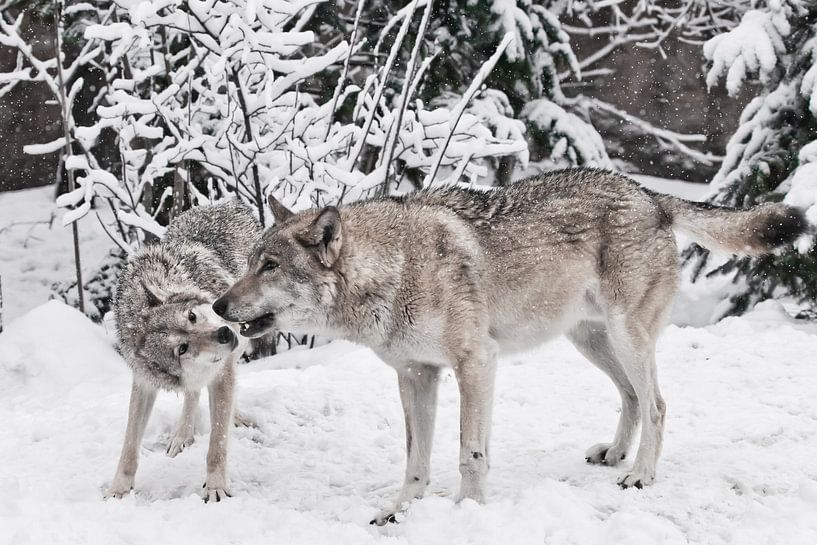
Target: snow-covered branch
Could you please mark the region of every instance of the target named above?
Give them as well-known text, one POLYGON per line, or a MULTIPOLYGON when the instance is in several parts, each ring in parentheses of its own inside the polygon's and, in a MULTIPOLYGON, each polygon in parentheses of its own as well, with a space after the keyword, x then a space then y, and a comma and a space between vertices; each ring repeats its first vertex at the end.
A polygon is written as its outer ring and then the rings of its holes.
POLYGON ((586 97, 581 97, 580 101, 583 106, 608 113, 625 120, 639 129, 644 133, 653 137, 663 146, 676 149, 699 162, 709 165, 719 162, 722 158, 709 153, 704 153, 686 145, 687 142, 706 142, 706 136, 698 134, 683 134, 657 127, 610 104, 597 99, 586 97))
POLYGON ((726 73, 726 87, 729 94, 734 95, 739 91, 745 79, 756 73, 762 83, 770 82, 778 65, 778 57, 786 53, 784 40, 791 30, 788 18, 791 14, 791 7, 784 3, 777 3, 766 10, 751 10, 744 15, 739 25, 728 32, 715 36, 704 45, 704 55, 712 63, 707 75, 707 85, 712 88, 722 76, 726 73))

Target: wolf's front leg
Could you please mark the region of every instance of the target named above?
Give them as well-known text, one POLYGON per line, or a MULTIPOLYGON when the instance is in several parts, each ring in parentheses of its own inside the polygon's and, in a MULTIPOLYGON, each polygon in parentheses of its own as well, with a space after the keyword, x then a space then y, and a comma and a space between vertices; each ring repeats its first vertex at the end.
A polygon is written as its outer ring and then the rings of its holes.
POLYGON ((134 379, 131 392, 127 424, 125 437, 116 474, 110 486, 105 494, 105 498, 121 498, 127 495, 133 488, 135 475, 138 466, 139 452, 144 431, 156 398, 157 390, 151 386, 139 383, 134 379))
POLYGON ((472 350, 463 350, 456 356, 454 369, 458 382, 460 394, 460 460, 461 486, 458 500, 469 498, 481 503, 484 499, 484 482, 489 469, 489 446, 496 364, 496 351, 491 347, 481 346, 472 350))
POLYGON ((194 441, 194 428, 196 413, 199 403, 201 393, 200 389, 195 391, 185 391, 183 409, 178 424, 169 444, 166 452, 168 456, 174 457, 180 453, 188 446, 192 445, 194 441))
POLYGON ((405 419, 407 458, 407 463, 404 482, 401 490, 392 509, 385 510, 378 514, 370 523, 380 525, 395 521, 395 514, 404 510, 411 500, 422 497, 430 478, 430 460, 437 400, 439 369, 431 365, 414 364, 398 370, 398 380, 405 419))
POLYGON ((225 365, 223 371, 208 385, 211 428, 211 432, 207 457, 207 473, 204 497, 205 502, 218 501, 230 496, 227 474, 227 457, 229 433, 232 424, 235 378, 235 362, 236 358, 231 355, 225 365))

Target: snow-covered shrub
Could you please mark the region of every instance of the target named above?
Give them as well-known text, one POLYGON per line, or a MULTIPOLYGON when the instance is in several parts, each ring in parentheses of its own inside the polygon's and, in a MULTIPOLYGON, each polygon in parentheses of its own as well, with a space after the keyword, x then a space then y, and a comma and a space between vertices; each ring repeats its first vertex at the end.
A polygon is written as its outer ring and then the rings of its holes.
MULTIPOLYGON (((123 250, 116 248, 109 252, 95 268, 89 278, 85 279, 83 287, 84 305, 85 314, 94 321, 100 322, 108 311, 112 310, 119 275, 124 268, 127 256, 123 250)), ((52 287, 53 298, 61 300, 67 304, 74 307, 78 306, 77 280, 59 282, 52 287)))
MULTIPOLYGON (((577 61, 569 42, 569 36, 561 27, 558 17, 563 10, 562 2, 522 0, 431 0, 431 17, 423 41, 426 54, 436 53, 433 68, 426 76, 419 98, 429 101, 446 93, 461 93, 470 83, 474 74, 493 53, 506 34, 512 34, 514 39, 486 81, 488 87, 501 91, 507 96, 513 109, 518 112, 528 100, 541 97, 561 97, 559 70, 577 70, 577 61)), ((388 41, 397 31, 409 10, 405 0, 366 0, 362 2, 337 1, 317 7, 316 15, 306 27, 330 36, 337 33, 348 36, 353 30, 355 8, 363 9, 358 28, 361 37, 374 45, 371 51, 362 50, 355 59, 363 66, 385 56, 388 41)), ((411 40, 402 47, 394 70, 403 74, 411 54, 411 40)), ((418 0, 418 7, 426 6, 426 0, 418 0)))
MULTIPOLYGON (((713 182, 709 201, 721 205, 745 207, 768 201, 782 201, 806 209, 807 219, 817 222, 817 186, 814 182, 817 139, 817 91, 817 5, 797 0, 771 0, 758 9, 748 11, 735 28, 705 43, 704 53, 712 63, 706 79, 711 86, 725 77, 728 91, 733 95, 749 80, 758 79, 758 94, 746 107, 741 115, 739 128, 730 139, 722 165, 713 182)), ((743 286, 731 297, 725 315, 741 313, 759 301, 775 296, 790 295, 812 305, 817 295, 817 256, 811 240, 802 240, 797 251, 757 258, 733 258, 711 265, 709 253, 696 247, 687 250, 686 256, 694 262, 694 276, 724 274, 732 275, 736 286, 743 286)))
MULTIPOLYGON (((632 43, 660 49, 662 40, 674 33, 699 39, 709 25, 722 29, 724 17, 752 1, 695 0, 678 8, 657 0, 634 2, 539 0, 432 0, 432 14, 423 48, 435 57, 417 95, 428 104, 448 94, 462 94, 469 84, 473 73, 493 52, 507 33, 512 33, 516 38, 486 80, 487 87, 506 97, 508 106, 504 116, 525 121, 527 138, 537 162, 544 155, 553 166, 583 164, 608 165, 606 147, 596 130, 600 123, 625 124, 633 132, 654 138, 661 153, 671 151, 710 165, 718 158, 693 149, 689 143, 706 140, 702 135, 680 135, 640 120, 638 116, 589 99, 579 92, 589 82, 581 80, 586 72, 602 82, 607 72, 598 69, 598 63, 623 46, 632 43), (582 56, 577 55, 572 43, 572 36, 597 36, 602 45, 595 50, 585 47, 582 56), (557 118, 581 122, 581 130, 555 132, 557 118), (534 107, 544 105, 556 117, 526 116, 534 107), (573 84, 569 91, 562 90, 565 82, 573 84), (594 133, 589 139, 573 140, 594 133)), ((370 51, 360 51, 354 58, 359 67, 382 63, 384 37, 395 33, 407 10, 403 0, 369 0, 357 4, 336 0, 317 8, 315 17, 307 26, 327 36, 349 35, 355 27, 361 36, 379 46, 370 51), (354 10, 362 7, 363 18, 355 25, 354 10)), ((399 73, 409 67, 410 47, 406 42, 393 69, 399 73)), ((386 93, 398 93, 398 89, 387 89, 386 93)))
MULTIPOLYGON (((385 194, 406 169, 438 172, 473 178, 486 174, 485 157, 527 153, 521 131, 507 131, 499 123, 468 111, 469 101, 462 103, 459 113, 443 106, 428 109, 413 96, 426 65, 416 47, 411 60, 418 72, 390 72, 411 23, 419 17, 421 2, 409 3, 386 62, 369 73, 363 86, 356 85, 347 74, 351 49, 345 40, 326 47, 313 31, 303 30, 314 9, 315 0, 192 0, 181 2, 122 0, 104 10, 87 5, 80 10, 87 14, 85 59, 106 72, 105 86, 99 90, 95 105, 96 121, 90 125, 69 127, 74 151, 65 163, 77 176, 77 189, 59 198, 59 204, 68 208, 63 221, 69 225, 93 211, 111 211, 116 227, 109 233, 124 250, 134 249, 145 237, 162 237, 169 214, 229 193, 256 205, 263 221, 263 195, 272 191, 295 209, 385 194), (96 147, 105 133, 115 132, 119 168, 106 168, 95 156, 96 147), (332 94, 309 88, 319 77, 335 81, 332 94), (383 90, 388 84, 405 90, 402 101, 388 100, 383 90), (108 201, 110 206, 97 207, 100 198, 108 201)), ((34 154, 52 151, 66 144, 64 140, 27 149, 34 154)), ((19 21, 4 27, 5 34, 18 36, 19 21)), ((83 85, 81 78, 71 82, 73 94, 83 85)), ((475 74, 478 90, 488 74, 475 74)), ((495 57, 514 44, 510 36, 495 57)), ((21 38, 6 45, 26 47, 21 38)))
MULTIPOLYGON (((483 84, 496 62, 515 40, 509 33, 472 75, 470 88, 445 105, 425 103, 417 93, 434 53, 422 52, 424 30, 416 33, 408 62, 412 69, 393 70, 404 42, 409 43, 409 28, 420 19, 419 28, 426 29, 431 15, 420 1, 408 2, 396 34, 383 33, 385 61, 369 69, 361 82, 350 62, 353 52, 375 45, 334 39, 331 44, 305 27, 318 3, 313 0, 189 0, 182 2, 127 0, 97 0, 56 7, 55 13, 77 39, 76 53, 55 58, 37 58, 21 31, 22 16, 12 19, 9 12, 0 13, 0 44, 18 49, 18 64, 12 72, 0 75, 0 97, 15 86, 32 81, 45 81, 64 112, 65 136, 55 141, 26 147, 26 153, 41 154, 64 150, 64 164, 76 186, 57 200, 66 210, 62 221, 76 230, 77 222, 93 213, 122 252, 129 253, 144 242, 161 238, 169 221, 183 209, 233 195, 255 206, 263 223, 265 196, 272 191, 294 210, 391 193, 403 177, 413 172, 417 187, 485 178, 490 157, 516 155, 526 161, 527 150, 522 127, 484 105, 492 93, 483 84), (78 122, 76 96, 95 91, 90 122, 78 122), (91 71, 102 84, 92 90, 86 77, 91 71), (329 93, 315 82, 331 82, 329 93), (383 92, 388 88, 400 90, 399 97, 383 92)), ((88 313, 100 318, 107 308, 113 269, 106 261, 87 282, 74 281, 90 299, 88 313)), ((59 297, 75 302, 68 285, 56 289, 59 297)))
MULTIPOLYGON (((159 237, 170 216, 188 206, 229 192, 262 208, 263 194, 273 189, 295 208, 386 193, 390 185, 404 177, 416 183, 431 171, 472 179, 487 174, 484 158, 506 154, 525 159, 518 119, 528 121, 527 136, 556 163, 608 165, 607 156, 581 95, 566 98, 561 85, 564 80, 580 79, 583 71, 623 44, 638 41, 655 48, 671 31, 686 32, 701 21, 697 0, 686 11, 667 7, 656 1, 641 2, 627 13, 621 3, 514 0, 360 0, 354 3, 305 0, 194 0, 188 1, 95 0, 73 4, 66 11, 86 40, 77 61, 105 73, 94 103, 95 122, 70 126, 72 153, 66 164, 76 173, 80 187, 59 202, 72 209, 65 217, 69 223, 88 213, 101 195, 110 200, 115 226, 110 232, 122 248, 130 249, 144 237, 159 237), (492 71, 482 74, 486 88, 468 100, 451 138, 448 109, 466 95, 478 70, 501 48, 492 71), (579 60, 570 45, 570 33, 595 32, 598 24, 601 35, 610 35, 609 44, 579 60), (568 128, 564 121, 581 122, 580 129, 568 128)), ((662 143, 695 154, 683 142, 689 141, 641 122, 635 125, 662 143)), ((717 25, 724 12, 721 1, 706 6, 717 25)), ((9 45, 26 49, 10 20, 9 45)), ((630 123, 638 118, 608 107, 602 111, 630 123)), ((3 82, 29 78, 24 69, 2 77, 3 82)), ((53 150, 64 142, 58 141, 30 152, 53 150)), ((24 53, 23 65, 41 62, 24 53)), ((68 84, 84 87, 74 73, 68 84)))
POLYGON ((541 152, 555 162, 566 159, 571 166, 584 165, 605 168, 612 168, 612 164, 606 152, 601 136, 591 125, 575 114, 567 111, 562 107, 546 98, 530 101, 521 113, 532 135, 532 140, 544 148, 541 152))

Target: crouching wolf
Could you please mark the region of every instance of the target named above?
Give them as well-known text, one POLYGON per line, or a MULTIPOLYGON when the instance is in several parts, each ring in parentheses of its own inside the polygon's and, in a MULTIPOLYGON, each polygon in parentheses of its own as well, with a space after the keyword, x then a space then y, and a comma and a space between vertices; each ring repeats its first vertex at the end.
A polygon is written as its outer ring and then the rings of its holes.
POLYGON ((422 495, 428 483, 439 367, 452 366, 460 391, 460 497, 483 501, 484 482, 489 466, 489 441, 497 354, 527 349, 564 333, 585 356, 609 376, 621 394, 621 415, 613 442, 594 445, 586 453, 587 462, 615 465, 625 458, 639 420, 643 426, 634 465, 617 480, 622 487, 641 487, 653 482, 662 442, 665 408, 657 383, 655 344, 678 286, 678 256, 672 228, 688 232, 695 240, 733 252, 761 254, 794 240, 807 227, 800 211, 781 205, 762 206, 749 210, 722 209, 649 192, 621 175, 597 170, 575 169, 553 172, 490 191, 443 189, 293 214, 271 198, 276 224, 265 232, 251 254, 247 271, 212 307, 218 315, 241 325, 243 335, 252 337, 275 327, 343 338, 368 346, 396 371, 405 417, 407 452, 406 478, 393 508, 380 513, 372 523, 384 524, 411 500, 422 495))
POLYGON ((201 389, 208 386, 211 428, 204 499, 219 501, 230 494, 226 470, 228 433, 233 417, 234 379, 236 363, 247 342, 212 311, 211 305, 218 295, 228 288, 246 265, 249 252, 262 229, 249 208, 234 201, 191 209, 180 215, 170 226, 160 243, 145 246, 129 263, 120 278, 116 296, 115 317, 121 353, 134 373, 125 439, 115 477, 107 493, 106 497, 123 497, 133 488, 142 437, 159 388, 184 392, 184 408, 176 431, 168 448, 168 454, 174 456, 193 441, 193 424, 201 389))

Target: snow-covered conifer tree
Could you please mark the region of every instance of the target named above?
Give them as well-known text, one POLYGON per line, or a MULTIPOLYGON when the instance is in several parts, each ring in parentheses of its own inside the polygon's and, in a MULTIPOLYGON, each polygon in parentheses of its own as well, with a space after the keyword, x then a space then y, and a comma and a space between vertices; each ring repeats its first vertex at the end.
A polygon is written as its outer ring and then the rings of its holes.
MULTIPOLYGON (((723 81, 732 96, 752 81, 758 94, 746 107, 741 115, 739 127, 729 141, 724 161, 712 184, 711 203, 742 208, 769 201, 783 201, 806 210, 811 223, 817 220, 817 5, 800 0, 768 0, 745 12, 737 25, 709 40, 703 48, 710 65, 706 80, 710 87, 723 81)), ((735 257, 712 265, 708 252, 693 247, 686 254, 695 263, 694 276, 726 274, 733 276, 736 287, 724 314, 742 313, 760 300, 785 294, 813 302, 817 296, 817 256, 810 240, 803 240, 796 251, 756 258, 735 257)))

